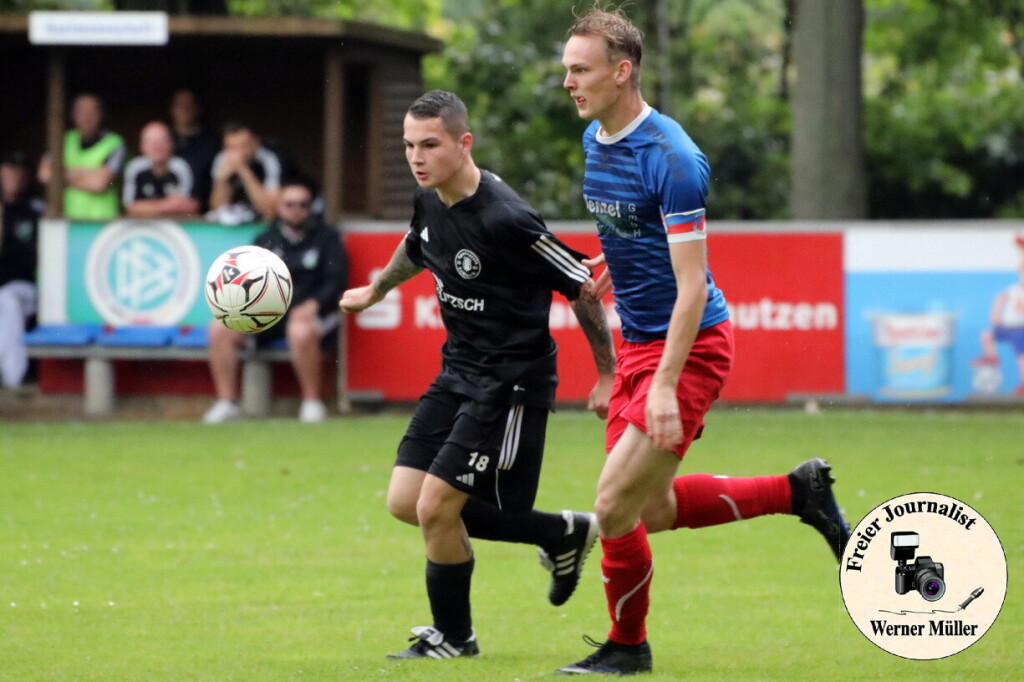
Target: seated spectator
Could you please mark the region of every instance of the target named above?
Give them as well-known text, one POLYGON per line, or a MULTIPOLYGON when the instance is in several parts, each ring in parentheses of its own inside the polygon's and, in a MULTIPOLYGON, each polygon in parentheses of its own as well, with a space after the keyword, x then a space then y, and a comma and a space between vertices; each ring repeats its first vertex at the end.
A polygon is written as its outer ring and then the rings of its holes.
POLYGON ((172 97, 169 110, 175 144, 174 154, 188 163, 192 171, 194 183, 192 196, 200 202, 200 210, 203 214, 208 210, 210 194, 212 190, 211 170, 214 159, 222 147, 220 139, 206 127, 202 108, 194 92, 188 89, 182 89, 175 92, 172 97))
POLYGON ((338 231, 311 217, 312 192, 304 184, 290 183, 281 188, 277 201, 277 217, 266 230, 255 238, 254 243, 278 254, 290 270, 294 284, 292 304, 285 318, 269 329, 253 337, 229 329, 217 321, 210 324, 210 364, 217 400, 204 416, 205 423, 219 423, 240 418, 241 414, 238 404, 238 381, 239 353, 249 341, 262 345, 282 337, 286 337, 302 397, 298 419, 304 423, 321 422, 326 416, 326 408, 321 398, 322 339, 338 325, 337 302, 346 280, 347 260, 338 231))
POLYGON ((212 169, 213 188, 211 194, 209 219, 226 224, 237 224, 273 217, 277 202, 277 192, 281 183, 281 164, 277 155, 263 146, 251 129, 240 123, 232 122, 225 125, 223 131, 223 149, 214 159, 212 169))
POLYGON ((146 124, 140 135, 140 150, 142 155, 133 159, 126 167, 123 188, 123 201, 126 214, 133 217, 179 216, 198 215, 199 203, 192 195, 193 179, 191 168, 182 158, 173 155, 173 140, 170 129, 166 124, 157 121, 146 124))
MULTIPOLYGON (((69 218, 88 220, 108 220, 118 217, 120 206, 114 183, 125 159, 126 153, 123 139, 118 135, 102 128, 104 111, 102 102, 98 96, 88 93, 77 95, 73 102, 71 116, 74 128, 66 133, 64 138, 63 159, 65 182, 63 214, 69 218)), ((45 157, 40 164, 38 176, 40 184, 48 184, 52 175, 51 161, 45 157)))
POLYGON ((21 385, 28 367, 28 359, 23 337, 28 319, 36 313, 37 224, 43 209, 42 203, 30 197, 28 164, 23 154, 15 152, 0 157, 0 385, 5 388, 16 388, 21 385))

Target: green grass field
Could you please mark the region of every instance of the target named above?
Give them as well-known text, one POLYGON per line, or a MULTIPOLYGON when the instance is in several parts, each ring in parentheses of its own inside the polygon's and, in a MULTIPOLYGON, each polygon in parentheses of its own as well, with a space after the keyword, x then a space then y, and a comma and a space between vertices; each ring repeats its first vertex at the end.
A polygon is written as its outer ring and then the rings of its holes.
MULTIPOLYGON (((554 669, 589 652, 580 635, 603 639, 607 626, 596 549, 575 598, 558 610, 546 603, 547 578, 529 546, 478 542, 473 615, 484 656, 476 660, 391 662, 383 654, 403 648, 409 628, 430 622, 423 586, 423 550, 418 531, 388 517, 383 503, 394 449, 407 420, 405 415, 341 418, 313 427, 280 420, 204 428, 193 423, 0 424, 0 680, 550 680, 554 669)), ((824 455, 834 464, 838 494, 852 525, 876 504, 899 494, 920 490, 946 493, 974 505, 998 532, 1010 565, 1009 593, 1001 615, 987 635, 961 654, 932 663, 899 659, 875 647, 858 632, 843 608, 835 563, 820 536, 790 517, 770 517, 697 531, 679 531, 651 537, 657 564, 649 626, 657 680, 880 680, 1021 679, 1023 618, 1015 580, 1024 550, 1020 491, 1024 461, 1024 417, 1014 413, 829 412, 818 414, 719 409, 709 416, 707 436, 690 451, 683 470, 739 475, 784 472, 806 457, 824 455)), ((552 415, 539 508, 589 508, 602 459, 600 423, 590 415, 569 412, 552 415)))

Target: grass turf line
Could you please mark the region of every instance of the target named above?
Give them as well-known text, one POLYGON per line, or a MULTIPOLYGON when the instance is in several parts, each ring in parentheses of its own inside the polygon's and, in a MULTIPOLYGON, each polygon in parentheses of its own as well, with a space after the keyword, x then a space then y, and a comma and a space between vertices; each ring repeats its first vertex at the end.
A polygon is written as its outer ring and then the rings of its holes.
MULTIPOLYGON (((477 660, 392 662, 382 655, 403 648, 409 628, 430 622, 423 586, 423 550, 419 532, 388 517, 383 503, 394 450, 407 421, 406 415, 336 419, 311 427, 288 421, 256 421, 209 428, 182 423, 3 424, 0 440, 0 680, 501 680, 549 678, 553 669, 589 653, 579 636, 603 638, 608 622, 599 580, 599 550, 592 555, 576 596, 558 610, 546 603, 547 578, 528 546, 475 542, 474 619, 484 656, 477 660)), ((1024 539, 1020 526, 1021 415, 973 413, 827 412, 819 415, 785 412, 716 410, 709 416, 707 434, 689 453, 681 471, 751 475, 786 471, 807 457, 824 456, 834 464, 839 497, 852 524, 886 498, 927 489, 959 497, 981 511, 999 534, 1010 564, 1010 592, 1001 616, 985 637, 962 654, 936 662, 905 661, 877 649, 857 632, 842 606, 835 565, 819 536, 793 518, 779 517, 651 536, 657 563, 649 628, 657 673, 645 679, 755 680, 1014 679, 1021 665, 1017 641, 1024 619, 1014 599, 1014 567, 1020 565, 1024 539)), ((603 457, 600 423, 589 414, 552 414, 538 508, 589 508, 603 457)))

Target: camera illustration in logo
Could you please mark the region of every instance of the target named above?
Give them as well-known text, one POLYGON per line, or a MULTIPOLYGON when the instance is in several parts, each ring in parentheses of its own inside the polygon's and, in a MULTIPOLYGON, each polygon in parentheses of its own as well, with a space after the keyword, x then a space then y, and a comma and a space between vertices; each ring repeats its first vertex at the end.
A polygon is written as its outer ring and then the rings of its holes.
POLYGON ((942 598, 946 589, 943 565, 933 561, 930 556, 920 556, 908 566, 907 562, 914 559, 915 552, 920 544, 920 537, 917 532, 907 531, 899 531, 891 533, 890 557, 899 563, 895 570, 895 593, 902 595, 915 589, 926 601, 936 601, 942 598))

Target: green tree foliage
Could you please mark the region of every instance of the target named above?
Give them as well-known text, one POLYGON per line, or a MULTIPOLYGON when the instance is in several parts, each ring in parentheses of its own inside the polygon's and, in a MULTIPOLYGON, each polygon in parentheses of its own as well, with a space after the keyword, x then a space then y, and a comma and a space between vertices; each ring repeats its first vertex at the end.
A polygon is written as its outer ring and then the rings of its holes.
POLYGON ((584 217, 581 197, 582 165, 581 135, 586 124, 578 118, 571 100, 561 83, 564 75, 559 59, 564 32, 573 18, 569 5, 537 0, 504 0, 497 2, 465 2, 446 5, 446 17, 463 28, 450 40, 445 55, 432 59, 427 72, 428 86, 453 90, 466 100, 475 137, 474 156, 480 165, 494 172, 527 198, 548 218, 584 217))
POLYGON ((233 14, 244 16, 291 16, 314 17, 367 21, 406 29, 425 30, 440 18, 441 0, 240 0, 228 0, 229 11, 233 14))
MULTIPOLYGON (((429 85, 457 90, 466 100, 475 122, 477 160, 516 187, 549 218, 584 218, 586 213, 581 199, 582 161, 580 139, 584 126, 561 83, 565 75, 559 58, 567 29, 573 19, 572 4, 527 0, 504 0, 492 3, 465 1, 446 5, 447 19, 467 28, 428 69, 429 85)), ((786 102, 778 95, 780 85, 783 5, 776 0, 666 0, 671 45, 669 99, 655 104, 676 117, 707 154, 713 170, 713 212, 720 218, 784 218, 788 193, 787 141, 789 116, 786 102)), ((630 10, 637 25, 646 26, 654 2, 630 10)), ((649 98, 657 91, 654 68, 644 68, 643 87, 649 98)))
POLYGON ((7 13, 18 14, 33 11, 49 11, 54 10, 77 11, 101 11, 114 9, 112 0, 0 0, 0 13, 7 13))
POLYGON ((788 149, 791 117, 784 75, 786 35, 784 3, 779 0, 673 0, 669 14, 672 34, 670 63, 678 65, 666 112, 678 119, 708 157, 713 172, 709 211, 716 218, 741 219, 776 219, 788 216, 789 176, 788 149))
MULTIPOLYGON (((871 217, 1024 217, 1024 0, 864 0, 867 13, 864 47, 865 148, 871 217)), ((455 90, 467 101, 473 124, 478 162, 502 176, 550 218, 585 218, 581 197, 582 157, 579 141, 584 126, 562 86, 560 51, 575 8, 584 9, 590 1, 484 0, 228 0, 231 12, 240 15, 293 15, 370 21, 429 33, 445 41, 446 53, 426 60, 427 86, 455 90)), ((649 101, 677 119, 706 153, 712 166, 711 211, 719 219, 776 219, 788 217, 790 108, 788 100, 789 61, 788 49, 794 0, 633 0, 626 11, 647 33, 643 88, 649 101), (666 28, 668 68, 656 69, 657 28, 666 28)), ((0 0, 0 10, 16 12, 48 8, 98 9, 111 6, 109 0, 0 0)))
POLYGON ((1024 5, 1020 0, 868 0, 868 28, 865 38, 865 115, 871 217, 907 217, 926 218, 1024 216, 1024 5))
MULTIPOLYGON (((875 218, 1024 216, 1024 4, 1019 0, 865 0, 867 15, 864 63, 865 151, 868 163, 870 215, 875 218)), ((644 0, 627 9, 639 26, 646 26, 657 2, 666 3, 669 41, 668 98, 655 104, 678 119, 707 154, 713 171, 711 206, 715 217, 734 219, 788 218, 790 109, 788 97, 791 0, 644 0)), ((579 135, 582 128, 560 86, 562 74, 557 62, 565 29, 572 20, 570 3, 548 3, 537 0, 458 0, 445 4, 446 18, 459 28, 446 53, 430 66, 430 84, 456 90, 465 97, 476 120, 479 156, 552 217, 581 217, 579 135)), ((658 90, 657 70, 646 64, 643 90, 650 100, 658 90)))

